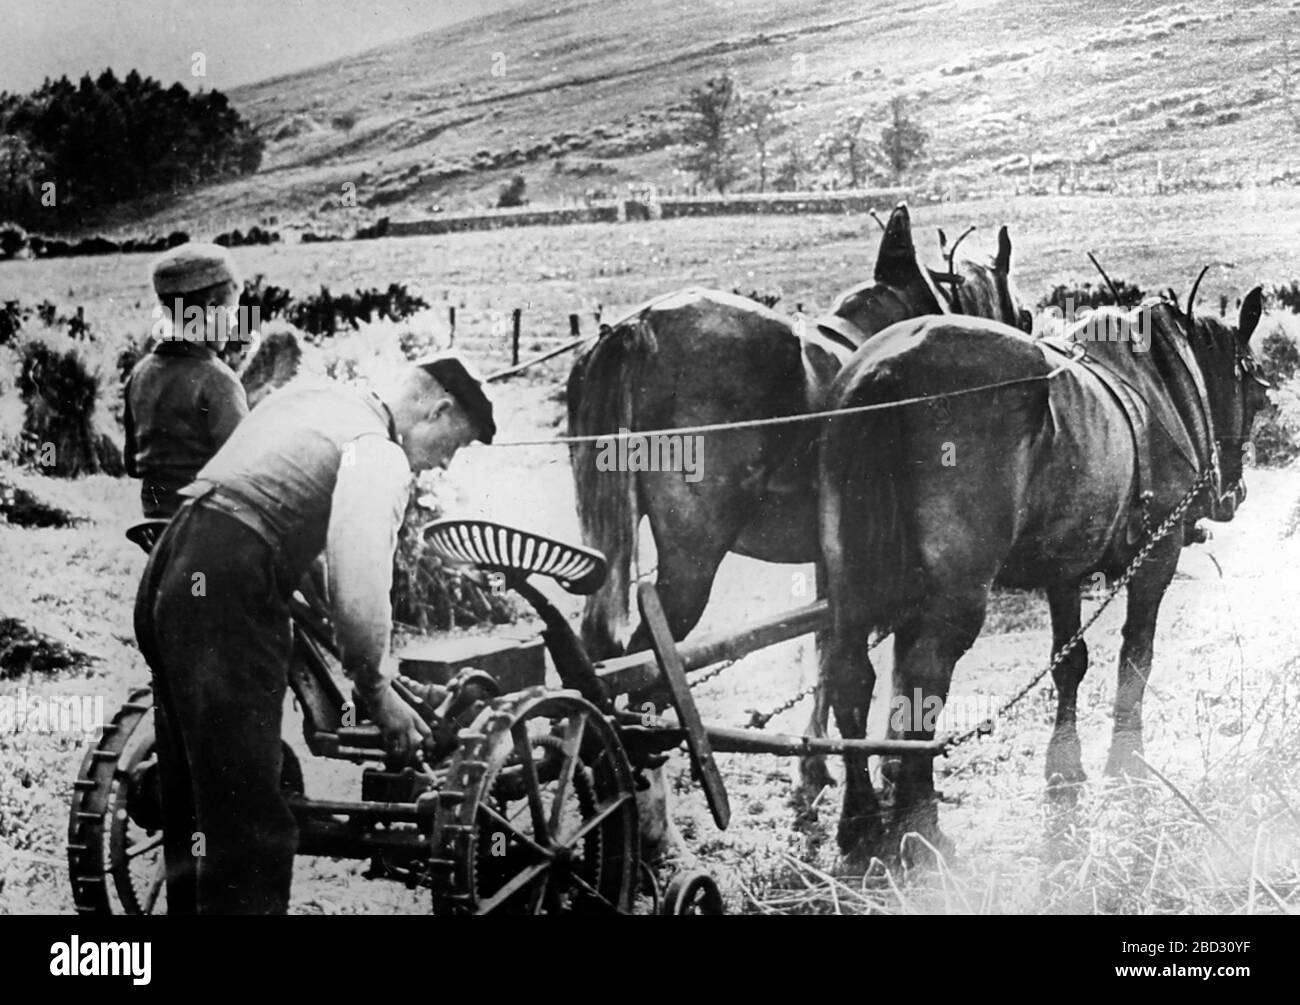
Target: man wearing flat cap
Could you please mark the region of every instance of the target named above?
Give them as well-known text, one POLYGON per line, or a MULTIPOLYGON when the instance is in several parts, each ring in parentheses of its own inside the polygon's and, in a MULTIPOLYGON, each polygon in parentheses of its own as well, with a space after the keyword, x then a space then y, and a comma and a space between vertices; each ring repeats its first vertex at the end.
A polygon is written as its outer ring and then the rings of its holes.
POLYGON ((227 313, 237 306, 240 287, 237 270, 227 249, 214 244, 188 243, 172 249, 153 263, 152 280, 160 304, 155 310, 155 346, 134 368, 125 386, 125 463, 128 474, 141 479, 141 503, 146 518, 171 518, 181 503, 178 490, 188 483, 221 446, 248 412, 245 392, 234 372, 218 358, 233 334, 227 313))
POLYGON ((135 608, 136 637, 153 672, 156 697, 169 913, 284 913, 287 909, 298 829, 281 795, 281 716, 291 644, 289 599, 309 566, 323 551, 332 621, 343 665, 367 714, 380 728, 390 752, 407 756, 418 747, 429 728, 393 691, 394 663, 390 655, 392 562, 415 471, 446 467, 458 450, 476 439, 489 444, 495 432, 493 409, 476 374, 452 354, 411 365, 384 396, 341 385, 283 389, 259 404, 181 495, 186 499, 150 555, 135 608), (204 836, 204 856, 192 855, 195 833, 204 836))

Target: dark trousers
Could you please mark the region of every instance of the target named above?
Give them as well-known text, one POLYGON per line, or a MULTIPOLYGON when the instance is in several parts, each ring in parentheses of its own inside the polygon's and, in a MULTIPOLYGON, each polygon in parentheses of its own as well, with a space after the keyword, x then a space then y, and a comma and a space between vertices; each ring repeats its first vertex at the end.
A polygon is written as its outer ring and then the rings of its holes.
POLYGON ((283 913, 287 912, 298 827, 279 790, 282 765, 281 722, 291 644, 288 597, 271 548, 243 524, 201 500, 182 507, 152 551, 137 597, 134 628, 143 653, 153 672, 169 914, 283 913))

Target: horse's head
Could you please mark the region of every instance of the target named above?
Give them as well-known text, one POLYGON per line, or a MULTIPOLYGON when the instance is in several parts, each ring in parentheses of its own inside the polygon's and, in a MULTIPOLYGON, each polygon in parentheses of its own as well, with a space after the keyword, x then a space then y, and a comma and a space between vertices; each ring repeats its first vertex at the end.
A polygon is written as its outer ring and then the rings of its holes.
POLYGON ((1249 343, 1262 314, 1262 290, 1257 286, 1243 299, 1236 328, 1215 317, 1194 317, 1191 297, 1182 320, 1191 350, 1204 378, 1214 432, 1221 482, 1220 492, 1211 501, 1209 518, 1218 521, 1230 520, 1245 497, 1244 462, 1255 417, 1267 402, 1266 391, 1269 385, 1251 351, 1249 343))
POLYGON ((1033 323, 1033 314, 1020 294, 1011 274, 1012 245, 1006 225, 999 229, 997 253, 990 259, 981 263, 968 259, 956 260, 956 249, 975 228, 969 228, 949 245, 943 229, 939 231, 941 252, 949 268, 942 278, 952 292, 946 297, 952 313, 989 318, 1031 334, 1033 323))
POLYGON ((901 203, 893 210, 885 227, 878 253, 872 282, 853 287, 840 295, 833 304, 829 318, 818 320, 820 324, 857 345, 870 336, 899 321, 930 314, 947 313, 946 304, 918 259, 912 235, 909 212, 905 203, 901 203))

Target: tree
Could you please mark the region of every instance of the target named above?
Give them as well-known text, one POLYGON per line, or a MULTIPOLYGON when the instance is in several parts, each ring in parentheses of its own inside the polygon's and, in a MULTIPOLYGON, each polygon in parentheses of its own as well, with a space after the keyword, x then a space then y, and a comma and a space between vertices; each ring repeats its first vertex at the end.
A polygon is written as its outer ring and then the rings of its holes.
POLYGON ((39 179, 44 167, 42 160, 31 148, 26 139, 21 135, 2 135, 0 139, 0 217, 10 217, 18 221, 31 222, 39 203, 39 179))
POLYGON ((787 129, 781 120, 779 108, 771 96, 761 95, 747 99, 742 99, 738 115, 739 129, 753 141, 758 163, 760 192, 765 191, 767 186, 769 153, 772 141, 787 129))
POLYGON ((522 174, 515 174, 510 181, 499 190, 497 208, 510 208, 524 206, 528 201, 525 195, 526 189, 526 180, 522 174))
POLYGON ((900 181, 907 170, 922 158, 928 137, 927 133, 908 113, 907 103, 903 97, 896 96, 890 100, 890 122, 881 132, 881 150, 885 161, 891 170, 896 183, 900 181))
POLYGON ((797 191, 805 186, 812 171, 812 165, 805 153, 800 140, 796 139, 784 146, 778 156, 773 182, 774 189, 778 191, 797 191))
POLYGON ((1297 95, 1300 90, 1300 69, 1295 66, 1291 49, 1290 24, 1288 20, 1284 25, 1282 43, 1279 64, 1270 68, 1270 74, 1277 78, 1279 91, 1284 107, 1296 126, 1300 128, 1300 105, 1297 101, 1297 95))
POLYGON ((857 189, 864 179, 870 144, 861 136, 866 120, 866 114, 851 112, 841 116, 831 128, 818 139, 818 160, 833 167, 838 167, 842 164, 847 170, 850 187, 857 189))
POLYGON ((679 167, 691 173, 701 184, 714 187, 720 195, 735 181, 738 173, 735 161, 735 134, 738 128, 739 98, 734 80, 728 73, 709 79, 704 85, 692 89, 688 97, 689 120, 683 134, 683 142, 688 151, 679 157, 679 167))

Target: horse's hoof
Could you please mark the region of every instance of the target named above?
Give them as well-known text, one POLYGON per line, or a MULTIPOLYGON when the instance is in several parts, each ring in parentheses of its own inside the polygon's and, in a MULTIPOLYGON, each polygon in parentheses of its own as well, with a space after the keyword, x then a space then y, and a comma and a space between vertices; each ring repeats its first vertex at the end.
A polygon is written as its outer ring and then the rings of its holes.
POLYGON ((833 787, 836 783, 829 771, 824 757, 816 757, 802 760, 799 765, 799 785, 810 801, 814 799, 826 788, 833 787))
POLYGON ((1054 772, 1048 775, 1046 782, 1048 798, 1054 803, 1062 805, 1073 805, 1077 803, 1087 777, 1085 772, 1080 768, 1076 770, 1068 770, 1064 772, 1054 772))
POLYGON ((851 819, 841 819, 837 832, 837 842, 841 856, 848 867, 855 869, 860 866, 863 870, 872 858, 879 856, 885 844, 886 831, 878 817, 851 819))
POLYGON ((1140 780, 1144 780, 1150 778, 1150 772, 1141 758, 1142 750, 1138 748, 1113 749, 1108 758, 1105 770, 1106 777, 1115 778, 1122 778, 1127 777, 1140 780))
POLYGON ((922 830, 910 830, 901 834, 898 844, 900 860, 910 868, 921 869, 937 868, 940 864, 951 866, 956 857, 956 845, 935 825, 922 830))

